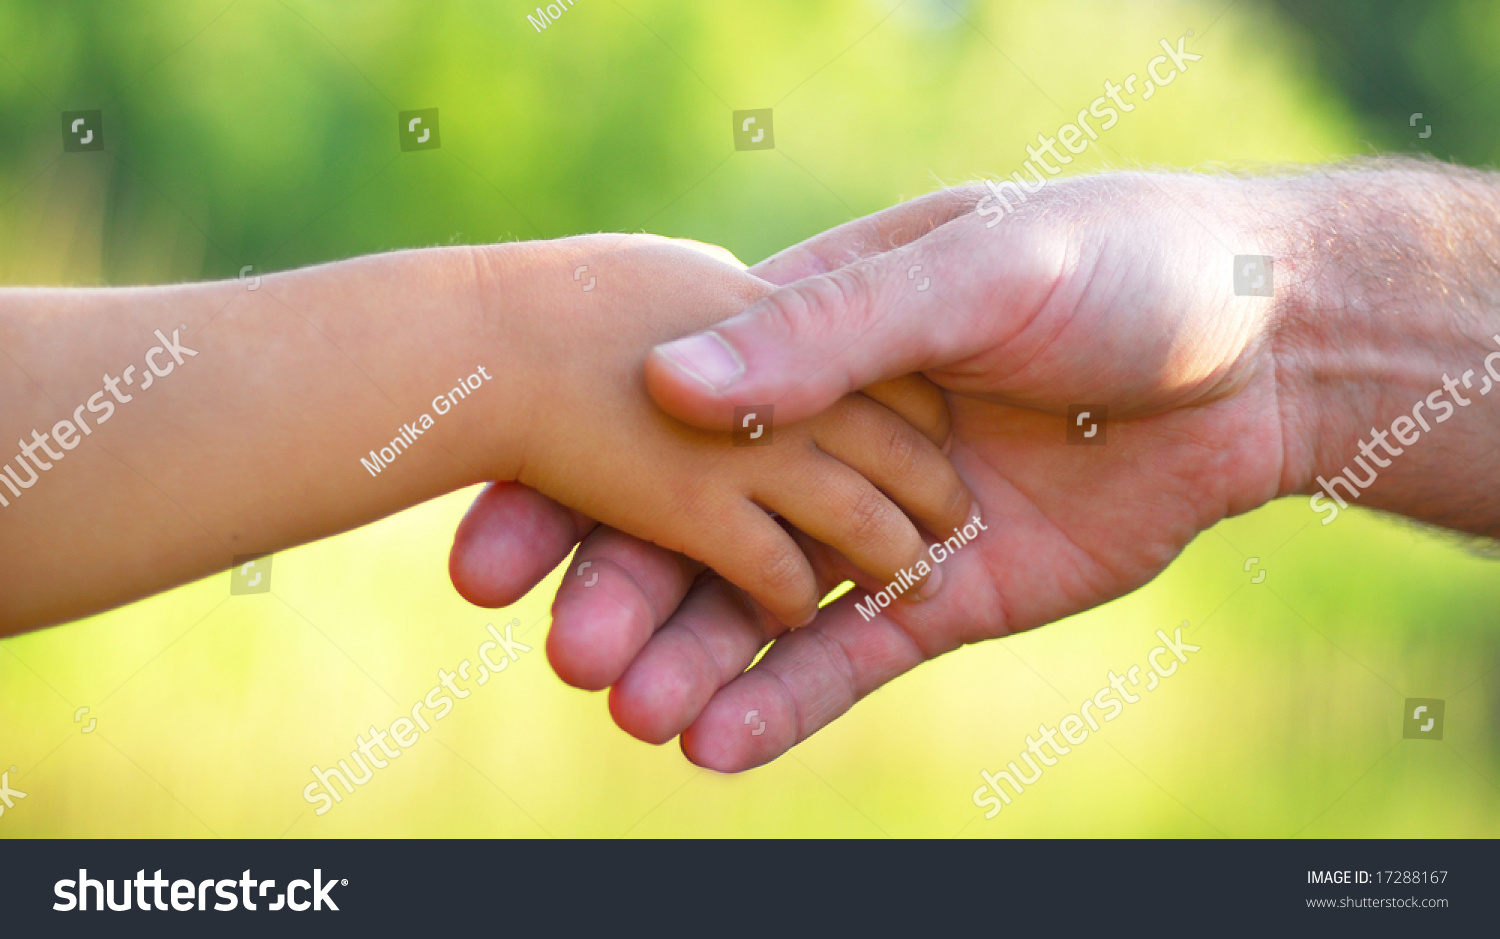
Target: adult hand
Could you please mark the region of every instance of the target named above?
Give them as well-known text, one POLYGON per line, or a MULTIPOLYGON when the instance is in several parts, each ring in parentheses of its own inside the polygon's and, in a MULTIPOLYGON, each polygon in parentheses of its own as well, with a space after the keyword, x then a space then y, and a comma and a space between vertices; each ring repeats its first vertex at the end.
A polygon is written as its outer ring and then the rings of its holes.
MULTIPOLYGON (((1362 270, 1358 248, 1367 235, 1414 243, 1439 239, 1453 210, 1418 212, 1433 180, 1382 180, 1379 185, 1410 189, 1398 227, 1378 208, 1352 219, 1353 189, 1371 180, 1290 181, 1114 174, 1056 182, 1012 212, 979 188, 939 193, 830 232, 759 265, 757 274, 788 286, 703 335, 662 346, 648 363, 647 380, 661 406, 688 422, 724 428, 735 406, 774 403, 778 422, 799 420, 867 383, 919 369, 950 391, 953 460, 977 497, 986 531, 942 565, 943 588, 925 604, 891 604, 869 619, 854 606, 882 585, 864 582, 840 559, 812 547, 824 585, 855 578, 861 589, 824 609, 814 624, 789 634, 714 578, 656 549, 602 530, 585 540, 578 555, 617 575, 608 594, 585 592, 568 580, 559 592, 548 652, 562 677, 585 688, 612 685, 611 712, 628 733, 659 743, 679 733, 687 756, 712 769, 740 770, 772 759, 820 728, 885 681, 956 646, 1050 622, 1129 592, 1158 574, 1196 533, 1223 518, 1299 490, 1382 409, 1381 383, 1404 395, 1432 362, 1370 355, 1393 335, 1364 327, 1369 346, 1339 359, 1336 338, 1361 300, 1336 271, 1362 270), (1239 254, 1276 256, 1274 297, 1236 294, 1232 258, 1239 254), (1109 412, 1102 446, 1068 446, 1068 413, 1086 405, 1090 427, 1109 412), (1361 385, 1333 409, 1330 377, 1361 385), (781 637, 753 668, 745 670, 766 642, 781 637)), ((1444 320, 1406 318, 1400 328, 1409 340, 1453 332, 1444 320)), ((1363 315, 1389 296, 1378 278, 1363 315)), ((1441 297, 1416 276, 1403 289, 1441 297)), ((1442 356, 1458 347, 1432 343, 1442 356)))
POLYGON ((605 532, 585 541, 578 558, 622 572, 615 596, 628 598, 630 626, 590 624, 606 602, 566 582, 559 593, 551 653, 560 673, 588 686, 613 682, 612 709, 622 728, 656 742, 681 732, 688 757, 713 769, 738 770, 767 761, 811 734, 886 680, 959 645, 1047 623, 1122 595, 1152 579, 1200 529, 1305 485, 1308 451, 1299 441, 1300 415, 1272 342, 1275 300, 1234 294, 1233 255, 1288 255, 1268 184, 1187 176, 1111 175, 1057 183, 1009 216, 981 188, 941 193, 826 234, 762 264, 761 275, 791 284, 708 333, 661 347, 648 363, 648 384, 662 406, 689 423, 726 427, 735 406, 774 403, 778 422, 797 421, 866 384, 919 369, 951 392, 954 461, 977 496, 986 532, 943 564, 943 586, 933 602, 890 605, 868 620, 854 605, 880 588, 825 551, 816 552, 825 585, 853 578, 860 588, 825 609, 813 624, 788 635, 711 576, 688 588, 693 574, 656 550, 605 532), (1105 446, 1068 446, 1067 419, 1071 405, 1088 405, 1105 446), (631 641, 607 643, 600 629, 625 630, 631 641), (782 636, 753 668, 744 671, 766 641, 782 636))

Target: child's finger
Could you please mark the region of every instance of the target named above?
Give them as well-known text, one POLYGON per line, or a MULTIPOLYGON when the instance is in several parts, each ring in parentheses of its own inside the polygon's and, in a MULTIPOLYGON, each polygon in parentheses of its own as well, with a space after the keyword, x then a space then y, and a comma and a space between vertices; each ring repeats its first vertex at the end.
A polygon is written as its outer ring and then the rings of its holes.
MULTIPOLYGON (((838 551, 792 527, 789 532, 811 562, 817 579, 820 597, 825 597, 836 587, 848 580, 858 584, 863 580, 868 582, 868 575, 838 551)), ((825 608, 820 599, 820 611, 825 608)))
MULTIPOLYGON (((884 582, 899 581, 916 592, 921 589, 896 573, 905 569, 911 575, 911 567, 925 555, 926 545, 911 520, 867 478, 836 459, 818 453, 806 472, 769 482, 762 491, 765 504, 803 532, 841 553, 859 568, 884 582)), ((936 451, 930 442, 911 431, 924 445, 936 451)))
POLYGON ((872 385, 862 390, 863 394, 885 406, 915 427, 941 449, 947 444, 951 430, 951 419, 946 399, 941 389, 920 373, 912 374, 872 385))
MULTIPOLYGON (((783 624, 793 627, 805 624, 816 614, 819 597, 815 575, 807 558, 791 537, 759 506, 747 500, 737 499, 717 509, 713 514, 683 522, 693 533, 683 552, 700 560, 760 603, 783 624)), ((854 473, 827 457, 820 457, 827 463, 850 476, 854 473)))
POLYGON ((942 535, 967 521, 968 512, 975 499, 951 463, 928 436, 881 405, 853 395, 839 404, 831 420, 817 422, 812 426, 813 438, 824 452, 852 468, 886 494, 909 515, 933 533, 942 535))
POLYGON ((553 623, 547 638, 547 655, 556 673, 565 683, 589 690, 600 690, 614 683, 661 624, 665 622, 686 596, 702 566, 686 557, 602 525, 581 543, 560 585, 552 607, 553 623))

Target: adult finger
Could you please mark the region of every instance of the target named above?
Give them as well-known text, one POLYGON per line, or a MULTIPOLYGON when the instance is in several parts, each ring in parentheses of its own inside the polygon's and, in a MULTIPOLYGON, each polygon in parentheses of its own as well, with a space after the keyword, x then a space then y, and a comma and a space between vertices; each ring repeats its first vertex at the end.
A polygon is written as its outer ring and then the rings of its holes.
POLYGON ((693 763, 722 772, 738 772, 771 761, 848 710, 861 698, 930 657, 904 630, 884 614, 866 621, 854 606, 850 596, 825 609, 812 625, 780 637, 755 666, 720 689, 680 739, 684 753, 693 763))
POLYGON ((1004 344, 1043 306, 1068 264, 1067 232, 1050 229, 1021 233, 1020 226, 990 231, 978 215, 968 215, 952 221, 912 244, 778 289, 743 312, 703 332, 655 347, 644 368, 648 390, 665 411, 688 423, 710 429, 730 429, 736 407, 773 405, 777 422, 793 423, 818 413, 849 392, 905 373, 948 366, 1004 344))
POLYGON ((458 593, 473 604, 484 607, 503 607, 515 602, 551 572, 594 525, 592 520, 517 482, 495 482, 486 487, 475 500, 458 527, 450 553, 449 575, 458 593))
MULTIPOLYGON (((679 608, 649 640, 610 691, 610 709, 616 724, 636 738, 655 744, 662 744, 689 727, 719 690, 745 672, 765 644, 784 634, 787 628, 742 592, 711 572, 698 579, 679 608)), ((811 560, 822 592, 850 577, 854 570, 850 562, 794 529, 790 533, 811 560)))
POLYGON ((950 220, 972 211, 985 192, 977 186, 935 192, 843 224, 783 250, 750 268, 750 273, 779 286, 831 271, 872 255, 879 254, 910 243, 950 220))
POLYGON ((547 654, 555 672, 565 683, 589 690, 600 690, 616 682, 660 625, 666 622, 687 594, 702 566, 689 558, 601 525, 582 542, 552 605, 553 622, 547 638, 547 654))
POLYGON ((716 576, 705 576, 693 587, 679 608, 631 661, 609 693, 610 711, 617 725, 636 738, 658 745, 672 739, 693 722, 715 693, 747 668, 764 645, 787 628, 758 608, 738 589, 716 576))

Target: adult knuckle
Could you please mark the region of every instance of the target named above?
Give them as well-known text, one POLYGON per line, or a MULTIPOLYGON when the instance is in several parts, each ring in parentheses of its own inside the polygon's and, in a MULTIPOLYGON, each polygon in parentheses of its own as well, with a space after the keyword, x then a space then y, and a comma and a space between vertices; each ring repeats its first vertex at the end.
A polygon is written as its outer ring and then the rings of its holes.
POLYGON ((857 320, 868 308, 871 296, 870 279, 863 267, 849 267, 835 271, 821 279, 817 287, 822 293, 823 306, 828 312, 828 319, 838 323, 846 323, 857 320))
POLYGON ((817 301, 814 293, 804 285, 774 292, 765 299, 762 314, 769 325, 778 332, 786 336, 803 336, 819 321, 812 308, 817 301))
POLYGON ((789 335, 820 336, 829 334, 857 319, 869 295, 866 278, 858 273, 846 269, 808 279, 793 287, 776 292, 767 298, 768 314, 773 322, 778 325, 789 335))
POLYGON ((842 643, 824 631, 819 630, 809 633, 818 639, 817 645, 830 674, 836 675, 843 694, 844 707, 850 707, 863 696, 860 689, 859 672, 849 651, 842 643))

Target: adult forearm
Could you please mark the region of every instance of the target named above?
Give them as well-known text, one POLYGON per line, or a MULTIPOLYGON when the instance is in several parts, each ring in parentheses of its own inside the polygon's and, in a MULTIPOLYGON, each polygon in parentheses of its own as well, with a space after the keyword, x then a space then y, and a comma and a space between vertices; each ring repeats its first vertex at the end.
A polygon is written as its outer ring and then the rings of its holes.
POLYGON ((1500 176, 1431 164, 1399 161, 1285 181, 1290 233, 1275 341, 1288 443, 1287 491, 1313 494, 1312 503, 1328 524, 1342 505, 1366 505, 1463 531, 1500 537, 1500 503, 1495 456, 1500 436, 1500 176))
POLYGON ((515 472, 506 462, 509 440, 521 433, 526 383, 506 350, 504 313, 482 299, 470 249, 439 249, 370 257, 246 281, 158 288, 0 291, 0 339, 9 361, 0 370, 0 441, 9 441, 0 466, 0 633, 73 618, 226 568, 234 557, 271 551, 352 528, 463 485, 515 472))

